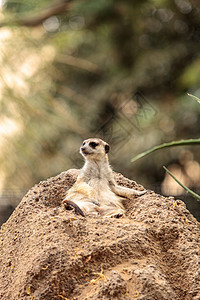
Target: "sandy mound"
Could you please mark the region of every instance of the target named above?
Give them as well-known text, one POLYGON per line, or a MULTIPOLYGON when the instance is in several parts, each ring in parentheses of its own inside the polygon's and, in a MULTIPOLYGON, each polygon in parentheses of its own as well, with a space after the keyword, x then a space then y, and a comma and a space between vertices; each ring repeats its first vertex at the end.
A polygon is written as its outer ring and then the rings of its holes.
MULTIPOLYGON (((127 216, 120 218, 84 218, 59 206, 66 192, 75 181, 78 171, 71 170, 40 183, 31 189, 21 202, 7 222, 2 226, 0 237, 0 299, 4 300, 69 299, 126 299, 165 300, 184 299, 200 299, 199 250, 200 240, 199 224, 189 212, 182 201, 176 201, 172 198, 166 198, 152 192, 140 197, 134 197, 126 202, 127 216)), ((116 180, 121 185, 141 189, 135 182, 125 178, 120 174, 116 174, 116 180)))

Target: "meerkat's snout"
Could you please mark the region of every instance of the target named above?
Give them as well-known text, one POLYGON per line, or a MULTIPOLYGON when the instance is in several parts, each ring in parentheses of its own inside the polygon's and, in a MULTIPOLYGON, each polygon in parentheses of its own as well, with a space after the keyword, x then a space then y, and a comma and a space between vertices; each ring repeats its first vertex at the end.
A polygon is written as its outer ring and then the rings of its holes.
POLYGON ((85 153, 86 152, 86 148, 85 147, 81 147, 80 150, 81 153, 85 153))

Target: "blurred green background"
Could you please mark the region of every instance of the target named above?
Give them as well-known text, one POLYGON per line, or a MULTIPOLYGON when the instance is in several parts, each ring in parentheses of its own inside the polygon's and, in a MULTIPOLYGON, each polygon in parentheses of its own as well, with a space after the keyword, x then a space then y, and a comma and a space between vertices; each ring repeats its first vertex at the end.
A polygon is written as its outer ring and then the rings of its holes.
POLYGON ((175 140, 200 137, 200 105, 186 94, 200 95, 200 2, 190 0, 78 0, 66 1, 0 0, 0 158, 0 207, 1 213, 0 222, 4 222, 8 215, 7 211, 17 205, 23 195, 35 184, 70 168, 80 168, 84 163, 79 154, 79 148, 83 139, 96 136, 105 140, 111 145, 110 160, 114 170, 164 195, 173 195, 186 201, 188 207, 196 217, 200 219, 200 207, 198 202, 184 194, 183 190, 162 169, 163 164, 183 183, 200 194, 200 159, 199 146, 178 147, 159 151, 132 164, 130 159, 141 152, 161 143, 175 140))

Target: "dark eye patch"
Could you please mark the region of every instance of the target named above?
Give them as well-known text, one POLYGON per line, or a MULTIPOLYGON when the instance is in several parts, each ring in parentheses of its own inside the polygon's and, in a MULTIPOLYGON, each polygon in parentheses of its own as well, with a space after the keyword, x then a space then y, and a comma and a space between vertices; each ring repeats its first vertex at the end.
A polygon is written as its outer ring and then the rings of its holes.
POLYGON ((84 147, 85 143, 84 141, 82 145, 83 145, 84 147))
POLYGON ((110 147, 107 143, 105 146, 105 153, 108 153, 109 151, 110 147))
POLYGON ((98 143, 94 142, 90 142, 89 145, 91 148, 95 149, 96 147, 96 146, 100 145, 98 143))

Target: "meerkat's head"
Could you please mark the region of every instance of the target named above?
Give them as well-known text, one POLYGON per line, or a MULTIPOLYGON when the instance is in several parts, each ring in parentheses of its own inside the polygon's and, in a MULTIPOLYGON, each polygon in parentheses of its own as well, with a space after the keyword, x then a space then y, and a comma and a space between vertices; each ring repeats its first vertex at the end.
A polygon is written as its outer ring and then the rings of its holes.
POLYGON ((91 139, 84 140, 80 148, 80 152, 82 156, 86 159, 93 160, 100 160, 104 157, 106 156, 109 151, 110 147, 109 144, 108 144, 102 140, 97 138, 89 138, 91 139))

